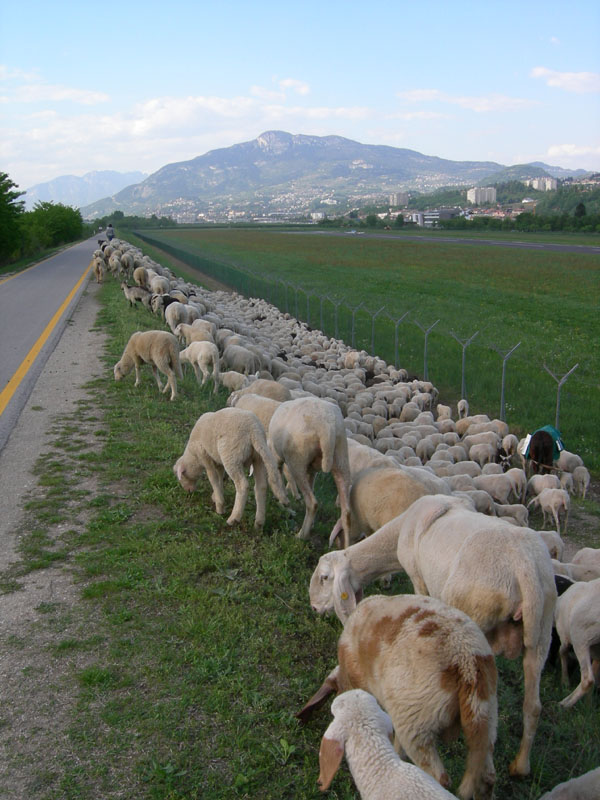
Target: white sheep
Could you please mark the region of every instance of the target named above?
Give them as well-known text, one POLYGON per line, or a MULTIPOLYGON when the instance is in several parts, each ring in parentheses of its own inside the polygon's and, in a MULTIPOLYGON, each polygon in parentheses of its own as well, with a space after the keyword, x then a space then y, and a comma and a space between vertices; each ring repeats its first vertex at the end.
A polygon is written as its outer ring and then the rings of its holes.
POLYGON ((258 372, 261 368, 260 358, 255 353, 240 345, 232 344, 227 344, 223 353, 222 360, 222 367, 225 369, 231 369, 244 374, 249 375, 258 372))
POLYGON ((550 791, 544 794, 539 800, 598 800, 600 797, 600 767, 588 772, 582 775, 559 784, 550 791))
POLYGON ((391 717, 395 733, 395 747, 444 786, 449 786, 450 780, 436 748, 436 739, 441 736, 457 736, 461 728, 467 744, 467 766, 457 795, 464 800, 490 798, 495 780, 493 757, 497 719, 497 672, 492 651, 483 633, 467 615, 435 598, 418 595, 401 595, 390 597, 375 595, 362 601, 348 619, 338 642, 338 665, 329 675, 323 685, 297 716, 303 719, 331 693, 362 689, 372 694, 391 717))
POLYGON ((572 472, 579 466, 584 466, 583 461, 580 456, 567 450, 562 450, 559 455, 559 457, 554 463, 554 465, 563 471, 572 472))
POLYGON ((528 508, 532 505, 541 509, 543 516, 543 527, 545 527, 547 521, 552 517, 555 523, 557 533, 561 533, 560 516, 564 513, 564 520, 563 535, 567 531, 568 519, 570 504, 570 497, 566 490, 558 488, 545 488, 536 496, 531 499, 527 505, 528 508))
POLYGON ((480 443, 472 445, 469 449, 468 454, 469 458, 477 463, 482 467, 487 464, 494 463, 498 449, 493 445, 489 443, 480 443))
POLYGON ((239 390, 248 384, 248 377, 235 371, 231 370, 224 373, 220 373, 221 379, 221 384, 230 392, 239 390))
POLYGON ((362 800, 393 800, 398 797, 413 800, 449 800, 454 797, 430 776, 414 765, 400 759, 389 740, 393 730, 390 717, 382 710, 373 696, 362 690, 358 689, 343 693, 334 699, 331 708, 334 719, 322 737, 319 754, 320 772, 318 782, 321 791, 326 791, 332 782, 345 754, 353 778, 362 800))
POLYGON ((575 582, 588 582, 600 578, 600 564, 591 562, 582 562, 582 561, 567 563, 553 559, 553 566, 555 574, 564 576, 575 582))
POLYGON ((561 489, 560 480, 556 474, 534 474, 529 480, 527 484, 527 494, 532 495, 539 495, 543 489, 561 489))
MULTIPOLYGON (((370 534, 404 511, 417 499, 427 494, 445 493, 450 494, 443 480, 423 470, 405 468, 399 465, 382 466, 378 465, 367 468, 352 476, 352 484, 350 492, 351 528, 350 541, 356 541, 362 535, 370 534)), ((333 529, 330 541, 334 540, 339 532, 341 521, 333 529)))
POLYGON ((484 490, 489 493, 496 503, 507 504, 513 492, 514 485, 507 473, 492 475, 480 475, 473 478, 475 488, 484 490))
POLYGON ((561 701, 560 706, 569 708, 594 687, 595 675, 592 665, 592 658, 597 664, 600 657, 600 578, 587 582, 576 582, 558 598, 555 613, 556 628, 561 642, 559 653, 561 662, 561 671, 563 684, 568 685, 568 676, 567 653, 569 646, 572 645, 580 667, 580 682, 574 691, 561 701))
POLYGON ((256 394, 282 402, 288 401, 293 398, 289 389, 275 381, 261 378, 254 380, 250 379, 245 386, 238 390, 236 397, 231 396, 228 399, 228 405, 233 405, 236 401, 237 395, 245 394, 249 393, 256 394))
POLYGON ((523 651, 524 692, 523 715, 523 735, 519 752, 510 767, 511 774, 527 775, 530 770, 529 756, 541 709, 539 696, 540 676, 550 643, 556 591, 551 560, 545 544, 537 533, 473 511, 460 498, 434 495, 420 498, 404 512, 363 541, 353 545, 343 552, 333 552, 322 555, 311 579, 309 593, 312 606, 319 613, 334 610, 343 623, 354 609, 365 584, 381 576, 405 569, 412 581, 416 592, 437 597, 469 614, 485 633, 495 653, 514 659, 523 651))
POLYGON ((571 559, 571 563, 576 564, 580 564, 598 568, 600 571, 600 549, 588 547, 584 547, 576 552, 574 556, 571 559))
POLYGON ((165 393, 170 387, 171 391, 171 401, 177 396, 177 378, 183 378, 182 374, 177 339, 173 334, 163 331, 156 331, 152 330, 143 332, 138 331, 132 334, 124 350, 121 358, 114 367, 114 377, 117 382, 124 377, 135 367, 135 387, 140 384, 140 367, 145 363, 150 364, 160 392, 165 393), (159 375, 159 371, 167 376, 167 383, 162 387, 159 375))
POLYGON ((586 494, 590 484, 590 474, 586 467, 582 466, 577 466, 573 471, 572 475, 573 479, 573 487, 575 494, 585 499, 586 494))
POLYGON ((313 490, 314 477, 318 471, 331 472, 338 492, 345 546, 349 545, 350 529, 350 509, 349 504, 350 474, 347 439, 342 416, 338 407, 324 400, 312 397, 304 397, 282 403, 275 411, 269 424, 268 441, 279 462, 284 463, 303 497, 306 511, 303 523, 297 535, 301 538, 308 538, 316 515, 317 503, 313 490))
POLYGON ((520 503, 512 504, 502 504, 494 503, 495 511, 497 516, 501 518, 509 518, 522 527, 528 527, 529 519, 529 514, 526 506, 520 503))
POLYGON ((459 400, 457 404, 457 410, 458 418, 461 419, 467 418, 469 415, 469 405, 467 400, 464 398, 459 400))
POLYGON ((93 259, 92 266, 92 270, 95 277, 97 283, 102 283, 104 279, 105 275, 106 267, 103 259, 98 257, 93 259))
POLYGON ((217 346, 213 342, 205 341, 193 341, 189 346, 180 352, 180 359, 182 363, 190 363, 194 370, 197 379, 203 386, 211 375, 214 383, 214 393, 216 394, 218 390, 220 379, 219 354, 217 346))
POLYGON ((248 496, 248 480, 244 471, 252 466, 254 477, 256 506, 255 527, 265 525, 267 481, 279 502, 287 506, 288 500, 272 454, 267 445, 264 429, 258 419, 252 412, 234 408, 225 408, 215 412, 207 412, 198 419, 192 430, 183 454, 174 465, 173 469, 182 487, 187 491, 193 491, 202 472, 206 471, 213 491, 212 498, 218 514, 224 513, 223 470, 227 473, 234 483, 236 491, 234 507, 227 521, 229 526, 241 520, 248 496))

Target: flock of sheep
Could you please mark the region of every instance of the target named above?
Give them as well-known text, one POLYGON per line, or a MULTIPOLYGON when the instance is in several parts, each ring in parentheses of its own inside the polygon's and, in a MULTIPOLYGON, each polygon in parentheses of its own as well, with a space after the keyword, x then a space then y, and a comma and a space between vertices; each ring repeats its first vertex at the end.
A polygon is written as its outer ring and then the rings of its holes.
MULTIPOLYGON (((160 390, 175 400, 183 363, 191 364, 199 381, 228 388, 227 407, 200 416, 173 471, 184 490, 193 491, 203 473, 210 481, 216 512, 225 513, 224 474, 235 485, 235 503, 226 523, 240 522, 253 476, 256 528, 265 524, 267 485, 284 507, 292 496, 304 501, 305 515, 297 536, 308 538, 318 510, 313 485, 316 472, 331 472, 337 488, 340 517, 329 539, 340 546, 321 555, 310 582, 310 603, 317 613, 335 612, 345 626, 338 642, 338 664, 297 717, 304 721, 331 693, 339 693, 331 708, 334 720, 321 739, 319 785, 325 791, 345 755, 362 798, 448 798, 450 781, 435 744, 442 734, 463 732, 469 754, 458 795, 462 800, 492 798, 495 776, 493 757, 498 713, 495 656, 522 657, 524 681, 523 738, 509 771, 516 776, 530 773, 530 753, 541 711, 540 678, 554 636, 558 636, 563 682, 568 683, 567 654, 572 645, 580 666, 581 682, 560 704, 569 708, 594 686, 600 658, 600 550, 585 547, 567 563, 562 562, 571 494, 585 495, 591 477, 578 455, 563 450, 551 473, 528 476, 522 445, 502 421, 470 413, 463 399, 454 418, 430 382, 408 379, 407 373, 312 329, 262 300, 206 290, 180 279, 126 242, 116 240, 94 252, 93 273, 100 282, 108 271, 118 278, 129 304, 142 303, 171 328, 133 333, 113 373, 118 381, 135 368, 137 386, 142 364, 150 364, 160 390), (361 597, 366 584, 404 570, 412 580, 415 595, 361 597), (531 508, 543 513, 542 530, 528 528, 531 508), (554 521, 555 530, 544 530, 547 521, 554 521)), ((556 788, 543 798, 600 798, 600 768, 556 788)))

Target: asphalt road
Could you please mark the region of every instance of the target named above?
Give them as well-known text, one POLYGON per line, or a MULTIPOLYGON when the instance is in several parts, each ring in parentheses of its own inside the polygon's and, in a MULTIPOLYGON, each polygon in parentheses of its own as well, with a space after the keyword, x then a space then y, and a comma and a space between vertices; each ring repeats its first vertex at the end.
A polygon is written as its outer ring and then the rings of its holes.
POLYGON ((97 247, 97 238, 91 238, 7 279, 0 279, 0 451, 4 447, 45 364, 59 341, 89 279, 89 267, 93 252, 97 247))
POLYGON ((600 246, 569 244, 559 244, 535 242, 452 237, 402 234, 382 234, 362 232, 355 233, 332 231, 297 231, 307 235, 335 236, 353 239, 370 239, 404 241, 431 243, 458 244, 464 245, 495 246, 542 251, 600 255, 600 246))

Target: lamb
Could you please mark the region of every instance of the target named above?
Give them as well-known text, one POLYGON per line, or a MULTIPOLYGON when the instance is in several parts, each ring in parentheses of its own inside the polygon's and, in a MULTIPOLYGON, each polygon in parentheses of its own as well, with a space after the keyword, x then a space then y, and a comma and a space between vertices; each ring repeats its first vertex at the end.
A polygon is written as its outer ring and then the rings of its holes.
POLYGON ((220 375, 218 347, 213 343, 206 341, 194 341, 186 348, 180 352, 180 359, 182 363, 190 363, 194 369, 197 379, 203 386, 207 381, 212 371, 212 376, 214 384, 214 394, 218 391, 220 375))
POLYGON ((124 350, 121 358, 114 367, 114 377, 117 382, 124 377, 135 367, 136 380, 135 387, 140 384, 140 367, 145 363, 150 364, 159 389, 164 393, 170 388, 172 402, 177 395, 177 378, 183 378, 177 340, 173 334, 163 331, 152 330, 143 332, 138 331, 132 334, 124 350), (162 387, 159 375, 159 371, 167 376, 167 383, 162 387))
POLYGON ((591 690, 599 673, 600 659, 600 578, 587 582, 578 582, 574 584, 558 598, 555 614, 556 627, 561 643, 559 652, 561 663, 562 684, 568 685, 567 649, 572 645, 579 663, 581 677, 580 682, 574 691, 561 701, 560 705, 565 708, 571 707, 582 697, 591 690))
POLYGON ((440 404, 438 403, 436 407, 437 417, 438 421, 444 419, 451 419, 451 407, 446 405, 440 404))
POLYGON ((317 471, 331 472, 338 491, 345 548, 350 542, 350 508, 349 503, 350 475, 347 440, 342 416, 338 407, 326 401, 312 397, 304 397, 282 403, 272 416, 268 433, 268 441, 279 463, 284 462, 294 482, 303 496, 306 510, 303 523, 297 534, 298 538, 308 538, 316 515, 317 503, 313 490, 314 477, 317 471))
POLYGON ((230 525, 240 521, 247 501, 248 485, 245 469, 253 467, 255 489, 256 511, 254 527, 262 527, 265 523, 267 480, 276 497, 283 506, 289 505, 282 481, 272 454, 267 445, 264 429, 258 419, 252 412, 234 408, 225 408, 218 411, 205 413, 198 419, 191 432, 183 454, 177 461, 173 468, 179 482, 186 491, 193 491, 201 474, 205 469, 213 491, 212 498, 218 514, 224 514, 223 471, 227 473, 234 483, 236 491, 234 507, 226 523, 230 525))
POLYGON ((358 689, 343 693, 334 699, 331 708, 334 719, 323 735, 319 753, 320 772, 318 782, 321 792, 328 789, 341 763, 344 752, 351 772, 362 800, 390 800, 401 797, 423 800, 448 800, 455 797, 418 767, 400 759, 393 749, 390 739, 393 729, 390 717, 382 710, 373 696, 362 690, 358 689))
MULTIPOLYGON (((198 341, 203 341, 214 342, 213 337, 205 330, 201 328, 197 328, 184 321, 177 323, 173 329, 173 334, 185 341, 187 347, 193 342, 198 341)), ((170 311, 174 304, 171 304, 165 313, 165 318, 170 325, 169 319, 171 316, 170 311)), ((174 319, 180 316, 179 313, 175 312, 174 319)), ((184 310, 187 307, 183 306, 184 310)), ((181 304, 176 304, 180 306, 181 304)))
POLYGON ((496 737, 497 707, 496 691, 497 675, 493 654, 484 634, 467 615, 437 599, 419 595, 401 595, 390 597, 375 595, 362 601, 348 619, 338 642, 338 665, 329 675, 323 685, 297 716, 304 719, 332 693, 360 689, 370 692, 390 715, 394 727, 396 750, 409 756, 413 762, 444 786, 449 786, 450 780, 436 749, 435 738, 449 733, 457 735, 461 727, 468 747, 467 766, 458 793, 463 800, 491 797, 495 778, 493 750, 496 737))
POLYGON ((570 498, 566 490, 554 488, 554 489, 545 488, 535 497, 531 499, 527 505, 541 508, 543 515, 543 527, 545 527, 547 519, 551 516, 554 518, 557 533, 561 533, 560 526, 560 518, 561 512, 564 512, 564 524, 563 535, 567 530, 570 502, 570 498))
POLYGON ((577 466, 573 471, 572 475, 573 477, 573 485, 575 493, 585 499, 586 493, 590 483, 590 472, 583 466, 577 466))
POLYGON ((539 800, 597 800, 600 796, 600 767, 588 772, 582 775, 564 782, 558 785, 548 792, 543 795, 539 800))
POLYGON ((434 495, 419 498, 400 516, 392 520, 362 542, 353 545, 343 552, 330 552, 321 557, 311 579, 309 593, 312 606, 319 614, 334 609, 343 623, 354 609, 363 586, 381 575, 405 569, 412 581, 416 592, 437 597, 469 614, 485 633, 495 653, 514 659, 523 650, 524 692, 523 714, 524 728, 520 749, 510 768, 511 774, 527 775, 530 770, 529 756, 541 709, 539 697, 540 676, 550 643, 556 592, 550 554, 537 533, 473 511, 460 498, 434 495))

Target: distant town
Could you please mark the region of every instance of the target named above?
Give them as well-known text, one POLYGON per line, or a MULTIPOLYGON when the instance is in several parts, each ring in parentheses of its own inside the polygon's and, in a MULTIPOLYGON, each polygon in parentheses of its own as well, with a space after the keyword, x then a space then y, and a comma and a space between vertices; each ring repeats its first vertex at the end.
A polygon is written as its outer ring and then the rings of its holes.
MULTIPOLYGON (((221 199, 201 204, 194 200, 181 197, 158 205, 147 214, 168 217, 179 223, 203 223, 246 222, 261 223, 308 222, 318 223, 331 218, 348 217, 352 219, 365 214, 364 209, 372 209, 379 219, 393 222, 401 213, 404 222, 425 228, 437 226, 440 221, 460 217, 470 220, 480 217, 494 218, 499 220, 512 219, 526 212, 535 213, 538 200, 524 195, 519 201, 504 203, 497 202, 497 190, 494 186, 469 188, 466 192, 465 202, 457 205, 441 206, 435 203, 435 189, 451 189, 464 192, 466 188, 464 184, 437 186, 429 184, 413 191, 357 194, 350 196, 338 196, 330 190, 320 193, 318 188, 297 187, 274 197, 266 191, 263 198, 258 191, 244 200, 231 198, 230 204, 221 199), (432 191, 432 207, 423 210, 410 207, 416 196, 423 200, 422 191, 432 191)), ((600 189, 600 172, 584 177, 560 179, 546 176, 521 180, 522 184, 537 192, 553 192, 560 188, 600 189)))

